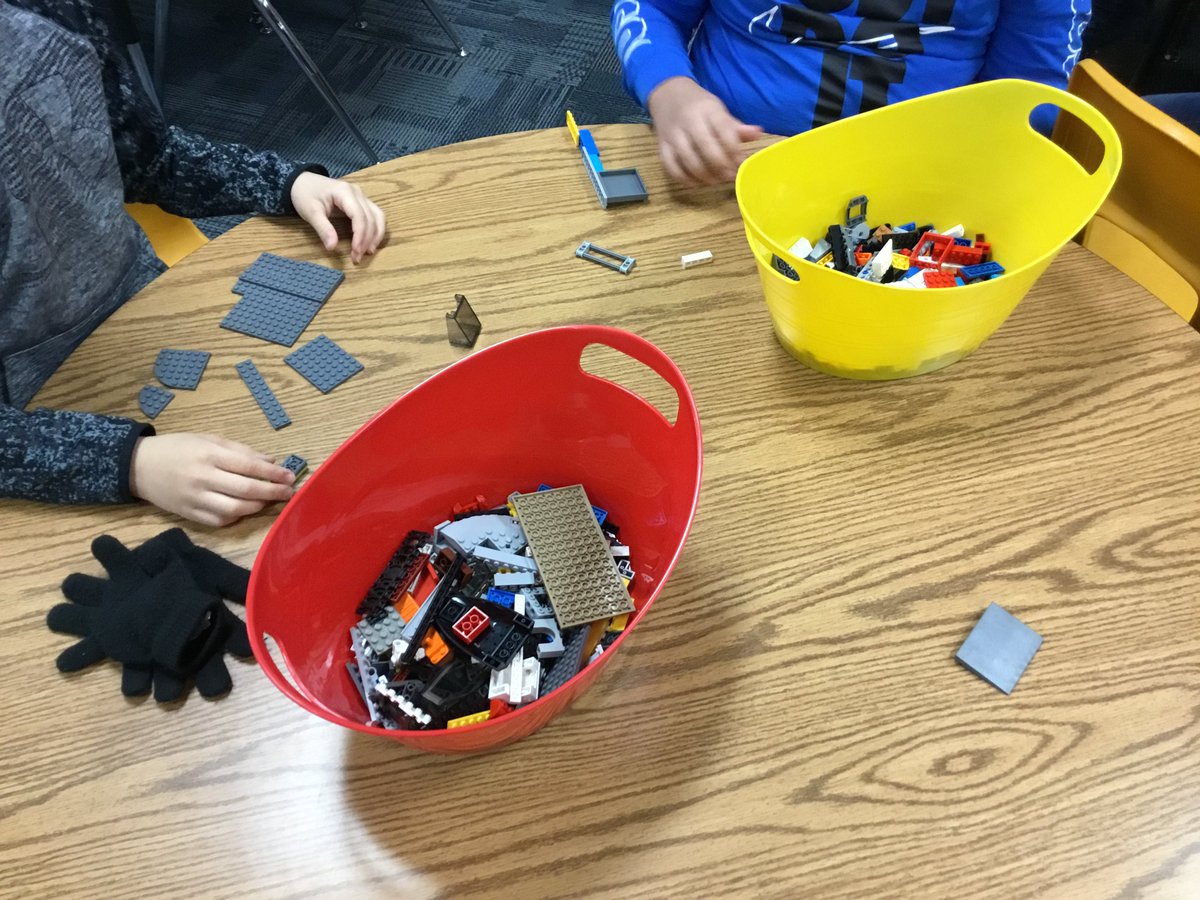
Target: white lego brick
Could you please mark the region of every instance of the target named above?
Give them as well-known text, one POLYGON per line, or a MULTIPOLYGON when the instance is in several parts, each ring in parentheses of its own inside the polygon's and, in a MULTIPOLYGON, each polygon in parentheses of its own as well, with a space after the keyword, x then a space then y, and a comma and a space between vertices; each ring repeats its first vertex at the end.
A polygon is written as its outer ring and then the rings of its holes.
POLYGON ((480 546, 475 548, 474 555, 481 558, 509 567, 533 572, 537 570, 536 562, 530 557, 522 555, 507 553, 480 546))
POLYGON ((810 256, 813 251, 813 247, 810 241, 806 237, 801 237, 790 248, 789 253, 799 258, 804 259, 810 256))
POLYGON ((959 224, 941 233, 950 237, 959 238, 963 237, 965 232, 963 224, 959 224))
POLYGON ((493 577, 494 585, 499 588, 518 586, 529 586, 537 584, 535 576, 532 572, 513 572, 511 573, 498 573, 493 577))
POLYGON ((685 269, 713 261, 713 256, 712 251, 705 251, 683 255, 681 258, 681 268, 685 269))

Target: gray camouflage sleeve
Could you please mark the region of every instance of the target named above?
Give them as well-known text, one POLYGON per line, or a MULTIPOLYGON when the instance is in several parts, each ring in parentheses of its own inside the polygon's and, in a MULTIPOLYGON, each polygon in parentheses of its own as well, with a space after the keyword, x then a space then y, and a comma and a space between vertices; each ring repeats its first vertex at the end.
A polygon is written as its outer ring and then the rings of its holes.
POLYGON ((123 503, 134 499, 129 492, 129 466, 137 438, 155 433, 152 426, 128 419, 94 414, 57 411, 41 408, 26 413, 8 405, 0 405, 0 497, 16 498, 68 504, 123 503))

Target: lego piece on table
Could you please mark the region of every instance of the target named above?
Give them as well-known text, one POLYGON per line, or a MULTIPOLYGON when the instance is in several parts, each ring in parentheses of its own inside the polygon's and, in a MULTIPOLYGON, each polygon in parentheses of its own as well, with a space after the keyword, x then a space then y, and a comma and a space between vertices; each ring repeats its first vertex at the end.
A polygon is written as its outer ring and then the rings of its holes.
POLYGON ((248 285, 244 295, 219 324, 223 328, 284 346, 292 347, 320 309, 320 304, 294 295, 257 285, 248 285))
POLYGON ((684 269, 712 262, 713 256, 711 251, 706 250, 694 253, 681 256, 681 268, 684 269))
POLYGON ((589 629, 584 627, 578 627, 566 640, 564 652, 553 664, 543 678, 541 686, 541 695, 547 694, 564 684, 581 670, 583 663, 583 651, 588 635, 589 629))
POLYGON ((772 255, 772 267, 781 274, 794 281, 799 281, 799 275, 793 267, 777 255, 772 255))
POLYGON ((600 159, 600 155, 590 132, 586 129, 578 129, 577 144, 584 166, 602 208, 607 209, 610 205, 642 201, 648 199, 648 193, 638 171, 634 168, 611 170, 605 170, 600 159))
POLYGON ((453 632, 468 643, 472 642, 485 631, 490 623, 490 618, 477 607, 473 606, 457 620, 452 627, 453 632))
POLYGON ((1043 641, 1041 636, 996 603, 990 603, 956 654, 956 659, 964 666, 1005 693, 1009 695, 1043 641))
POLYGON ((164 385, 169 388, 192 390, 196 389, 211 356, 210 352, 194 350, 163 349, 159 352, 154 365, 154 375, 164 385))
POLYGON ((795 242, 789 250, 790 254, 801 259, 806 259, 813 251, 813 247, 806 237, 801 237, 795 242))
POLYGON ((582 485, 548 491, 514 495, 512 499, 560 626, 564 628, 633 611, 634 607, 616 569, 616 565, 582 485))
POLYGON ((256 402, 267 418, 272 427, 277 430, 291 423, 290 419, 275 396, 258 371, 252 360, 247 359, 239 363, 235 367, 256 402))
POLYGON ((446 729, 451 729, 476 724, 487 721, 491 716, 490 710, 485 710, 480 712, 471 714, 448 720, 446 724, 446 729))
POLYGON ((361 363, 325 335, 321 334, 300 348, 285 356, 284 361, 315 387, 323 393, 327 393, 364 369, 361 363))
POLYGON ((473 553, 478 546, 485 545, 502 552, 515 553, 524 548, 526 542, 524 534, 516 520, 506 515, 482 514, 456 520, 441 528, 440 533, 453 540, 468 553, 473 553))
POLYGON ((449 344, 470 348, 474 346, 481 331, 481 323, 464 295, 455 294, 456 305, 454 311, 446 313, 446 321, 449 344))
POLYGON ((240 294, 250 284, 258 285, 291 294, 322 305, 345 278, 342 271, 318 264, 284 257, 269 253, 262 253, 240 276, 233 291, 240 294))
POLYGON ((292 472, 295 478, 293 484, 299 481, 301 477, 308 469, 307 461, 302 457, 295 454, 289 454, 280 464, 282 467, 292 472))
POLYGON ((171 401, 175 397, 172 392, 153 385, 146 385, 139 390, 138 401, 140 411, 151 419, 156 418, 171 401))
POLYGON ((597 246, 586 241, 576 250, 575 255, 579 258, 585 259, 627 275, 637 262, 634 258, 597 246), (619 264, 613 260, 620 260, 619 264))

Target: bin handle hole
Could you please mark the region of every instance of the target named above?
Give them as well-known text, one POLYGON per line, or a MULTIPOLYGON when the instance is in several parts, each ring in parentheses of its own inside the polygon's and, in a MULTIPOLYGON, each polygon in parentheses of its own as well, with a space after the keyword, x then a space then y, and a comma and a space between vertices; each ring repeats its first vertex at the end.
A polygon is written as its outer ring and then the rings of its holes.
POLYGON ((670 425, 675 425, 680 410, 680 398, 674 387, 649 366, 619 350, 605 344, 591 343, 583 348, 580 359, 580 367, 587 374, 613 383, 629 391, 657 410, 670 425))
POLYGON ((1051 140, 1072 158, 1089 175, 1095 174, 1103 162, 1106 151, 1105 143, 1092 127, 1069 110, 1051 103, 1043 103, 1034 108, 1030 115, 1031 128, 1039 110, 1049 110, 1057 113, 1057 118, 1051 118, 1054 122, 1053 137, 1049 138, 1034 129, 1044 139, 1051 140))
POLYGON ((281 647, 274 637, 266 632, 262 632, 263 643, 267 650, 272 662, 277 670, 299 695, 301 692, 292 675, 281 647))

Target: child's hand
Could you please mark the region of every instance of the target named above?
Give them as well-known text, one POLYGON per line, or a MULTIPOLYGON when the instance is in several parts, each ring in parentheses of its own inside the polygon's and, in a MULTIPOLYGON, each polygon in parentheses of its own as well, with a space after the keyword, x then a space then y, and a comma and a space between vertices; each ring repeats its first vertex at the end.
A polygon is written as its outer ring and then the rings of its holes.
POLYGON ((700 86, 691 78, 677 76, 668 79, 654 89, 647 99, 647 106, 658 132, 660 154, 669 177, 688 185, 713 184, 732 181, 746 154, 741 145, 762 135, 763 131, 759 126, 747 125, 731 115, 720 99, 700 86))
POLYGON ((330 218, 336 211, 350 220, 352 230, 351 259, 356 265, 367 254, 373 254, 386 234, 386 217, 382 210, 365 196, 364 192, 358 186, 311 172, 303 172, 293 182, 290 199, 298 215, 310 224, 326 248, 332 250, 336 245, 339 238, 330 218))
POLYGON ((294 476, 289 470, 273 464, 273 458, 242 444, 213 435, 184 433, 151 436, 138 439, 130 462, 130 493, 168 511, 205 525, 224 526, 259 511, 269 504, 286 500, 292 496, 294 476))

